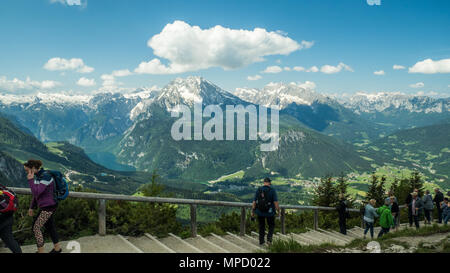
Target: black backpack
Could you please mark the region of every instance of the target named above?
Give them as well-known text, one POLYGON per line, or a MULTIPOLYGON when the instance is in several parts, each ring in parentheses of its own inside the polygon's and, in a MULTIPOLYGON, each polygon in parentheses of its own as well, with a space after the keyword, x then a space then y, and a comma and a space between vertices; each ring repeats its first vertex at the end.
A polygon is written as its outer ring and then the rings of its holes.
POLYGON ((258 190, 256 202, 256 206, 260 212, 268 212, 271 207, 272 203, 272 202, 269 198, 268 194, 271 190, 270 186, 268 190, 263 190, 262 186, 261 188, 258 189, 258 190))

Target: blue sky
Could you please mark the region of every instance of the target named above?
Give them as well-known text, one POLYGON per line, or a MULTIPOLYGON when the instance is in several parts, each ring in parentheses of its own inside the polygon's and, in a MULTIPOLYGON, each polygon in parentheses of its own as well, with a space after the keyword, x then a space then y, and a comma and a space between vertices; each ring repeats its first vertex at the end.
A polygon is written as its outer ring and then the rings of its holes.
POLYGON ((257 0, 223 1, 215 0, 165 1, 81 0, 2 0, 0 11, 0 92, 23 93, 45 90, 56 92, 88 93, 97 90, 158 86, 162 87, 174 78, 192 75, 201 76, 230 91, 238 87, 250 87, 261 88, 269 82, 314 82, 318 92, 330 93, 381 92, 379 91, 450 95, 450 1, 382 0, 380 5, 369 5, 366 0, 324 0, 318 1, 291 0, 275 1, 257 0), (313 67, 317 67, 318 72, 305 72, 313 67), (217 32, 211 31, 216 25, 221 27, 217 32), (404 66, 404 69, 393 69, 394 65, 404 66), (279 73, 264 73, 269 66, 273 72, 279 73), (271 46, 262 45, 260 38, 271 46), (255 31, 255 27, 262 30, 258 35, 255 31), (155 38, 153 43, 149 43, 150 38, 155 38))

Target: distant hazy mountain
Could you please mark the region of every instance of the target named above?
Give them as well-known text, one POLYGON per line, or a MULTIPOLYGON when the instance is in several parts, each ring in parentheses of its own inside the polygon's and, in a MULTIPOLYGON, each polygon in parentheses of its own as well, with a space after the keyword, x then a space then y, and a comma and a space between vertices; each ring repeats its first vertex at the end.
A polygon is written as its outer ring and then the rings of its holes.
POLYGON ((359 115, 366 120, 385 127, 383 134, 386 135, 394 132, 398 130, 429 125, 443 122, 450 119, 450 98, 433 98, 425 96, 407 95, 399 93, 387 93, 369 94, 359 93, 351 97, 341 101, 342 105, 359 115))
POLYGON ((79 184, 90 188, 108 192, 123 193, 133 193, 141 183, 147 182, 146 176, 138 177, 142 174, 132 173, 126 174, 111 170, 93 162, 89 159, 82 149, 66 142, 55 142, 44 144, 33 136, 22 131, 6 118, 0 117, 0 182, 12 186, 27 186, 24 169, 21 163, 31 158, 43 160, 45 169, 61 170, 69 179, 70 183, 74 185, 79 184))

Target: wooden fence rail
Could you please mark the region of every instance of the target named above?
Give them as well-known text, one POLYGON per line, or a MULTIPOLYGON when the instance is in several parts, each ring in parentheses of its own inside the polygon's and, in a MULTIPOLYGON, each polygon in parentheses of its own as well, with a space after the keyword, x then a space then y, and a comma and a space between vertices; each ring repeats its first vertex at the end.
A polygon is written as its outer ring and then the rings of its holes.
MULTIPOLYGON (((191 220, 190 224, 192 237, 197 237, 197 209, 198 205, 211 206, 217 206, 241 208, 240 227, 240 234, 244 236, 246 227, 246 208, 251 208, 253 204, 249 203, 221 201, 206 200, 188 199, 173 198, 153 197, 134 196, 114 194, 97 193, 79 192, 70 192, 68 197, 73 198, 92 199, 99 200, 98 214, 99 220, 99 235, 103 236, 106 235, 106 200, 115 200, 135 202, 164 203, 190 205, 190 212, 191 220)), ((320 210, 327 211, 333 211, 337 208, 329 207, 292 205, 280 205, 281 214, 280 212, 281 232, 286 235, 285 221, 286 209, 299 210, 314 210, 314 229, 319 229, 319 220, 318 213, 320 210)), ((31 195, 31 190, 28 188, 9 188, 19 194, 31 195)), ((350 212, 359 212, 359 209, 349 209, 350 212)), ((361 219, 361 225, 363 225, 362 217, 361 219)))

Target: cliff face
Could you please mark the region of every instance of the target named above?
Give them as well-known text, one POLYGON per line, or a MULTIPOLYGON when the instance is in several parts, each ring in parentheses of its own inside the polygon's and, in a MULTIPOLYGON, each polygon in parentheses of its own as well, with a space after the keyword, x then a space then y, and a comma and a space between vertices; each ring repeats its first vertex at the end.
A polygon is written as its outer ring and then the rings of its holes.
POLYGON ((15 187, 28 187, 28 185, 25 172, 22 164, 16 160, 4 153, 0 151, 0 183, 6 186, 15 187))

